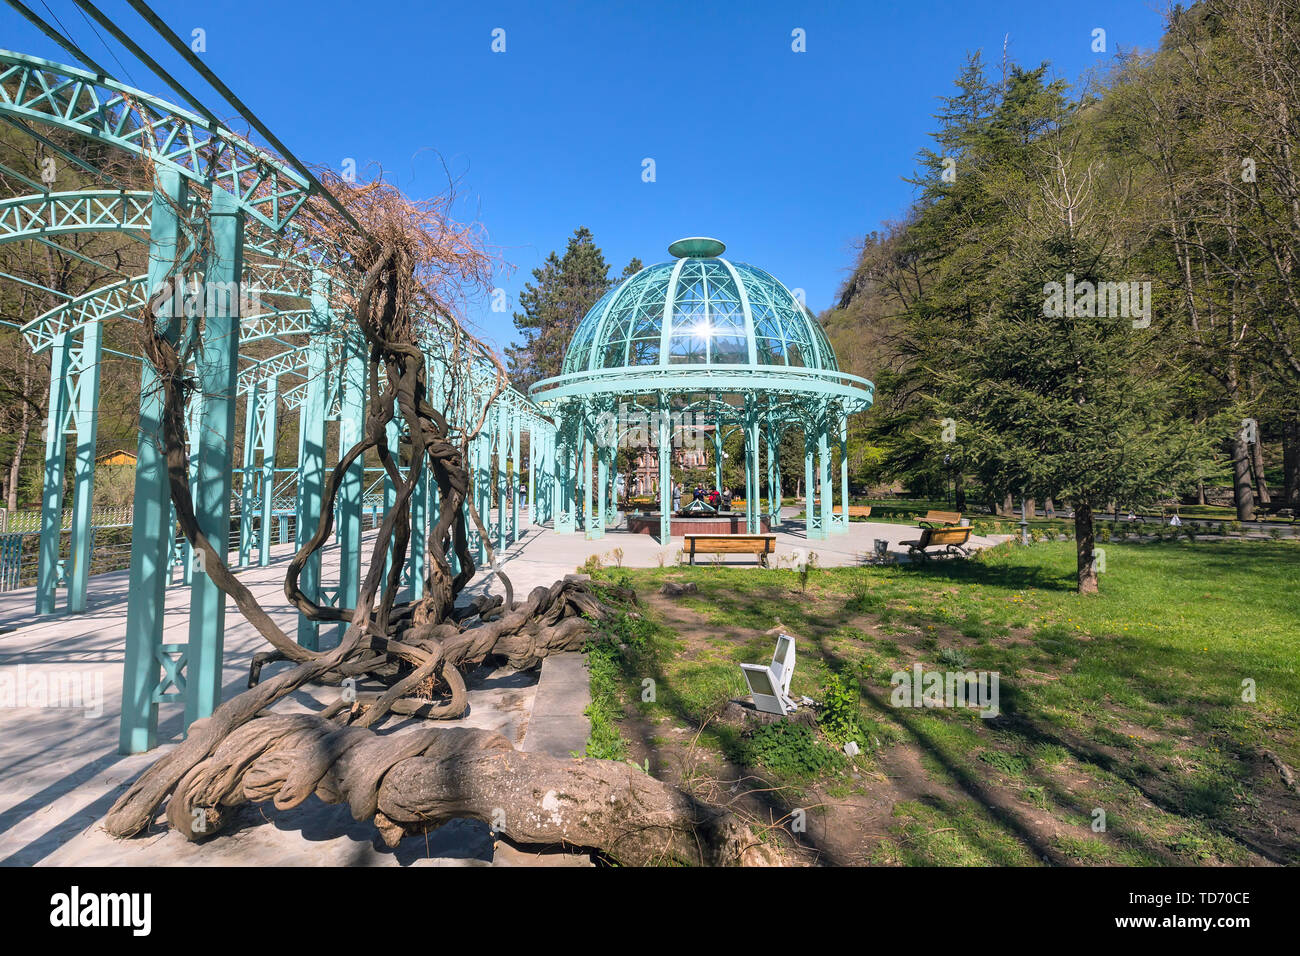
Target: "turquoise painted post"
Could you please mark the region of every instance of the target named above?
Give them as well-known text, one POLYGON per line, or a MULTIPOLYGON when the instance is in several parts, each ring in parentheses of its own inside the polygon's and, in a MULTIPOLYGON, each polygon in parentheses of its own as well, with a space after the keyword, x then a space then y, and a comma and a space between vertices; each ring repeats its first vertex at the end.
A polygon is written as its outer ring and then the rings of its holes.
POLYGON ((603 534, 603 529, 597 529, 593 521, 593 445, 589 429, 584 422, 582 434, 580 438, 582 453, 583 528, 586 538, 599 537, 603 534))
MULTIPOLYGON (((362 518, 364 487, 364 459, 359 457, 347 470, 339 488, 337 530, 340 558, 339 607, 354 607, 359 597, 361 576, 362 518)), ((365 344, 358 334, 353 334, 346 344, 341 383, 342 393, 340 408, 340 457, 362 438, 364 424, 366 361, 365 344)), ((341 641, 348 625, 345 621, 338 625, 338 636, 341 641)))
POLYGON ((410 514, 411 532, 409 547, 410 557, 406 571, 411 600, 417 600, 423 596, 423 588, 426 565, 425 561, 428 533, 428 501, 431 482, 426 459, 422 456, 419 461, 413 462, 411 466, 417 469, 416 485, 411 498, 410 514))
POLYGON ((507 514, 509 438, 510 434, 507 418, 508 413, 504 402, 499 401, 496 411, 494 428, 495 434, 496 456, 494 462, 497 499, 497 524, 495 546, 496 553, 501 556, 505 550, 507 533, 507 514))
POLYGON ((766 432, 767 444, 767 470, 769 517, 770 527, 775 530, 781 527, 781 512, 782 504, 780 483, 779 436, 769 415, 766 432))
MULTIPOLYGON (((174 535, 170 498, 160 437, 163 409, 161 387, 152 364, 142 362, 139 432, 134 486, 130 586, 128 590, 119 752, 125 754, 145 752, 156 746, 158 702, 171 698, 160 684, 165 587, 174 535)), ((151 293, 173 277, 181 235, 177 210, 187 208, 188 187, 177 171, 158 166, 152 210, 147 288, 151 293)), ((157 319, 159 327, 173 340, 179 332, 174 309, 157 319)))
MULTIPOLYGON (((604 442, 598 438, 594 448, 595 462, 595 487, 596 491, 594 508, 590 510, 588 523, 589 529, 587 537, 593 540, 604 538, 607 489, 609 479, 608 450, 604 442)), ((587 501, 591 500, 590 490, 587 501)))
MULTIPOLYGON (((243 272, 243 237, 244 215, 235 198, 223 190, 213 188, 209 219, 212 245, 205 271, 205 314, 201 340, 196 357, 196 371, 202 393, 201 427, 198 437, 197 467, 198 477, 194 494, 198 526, 221 557, 229 553, 231 496, 234 472, 229 440, 235 429, 240 314, 240 283, 243 272)), ((191 587, 189 642, 184 726, 188 728, 195 720, 209 716, 221 700, 226 596, 198 566, 191 587)))
POLYGON ((527 471, 526 508, 529 527, 537 526, 540 522, 537 507, 539 501, 535 485, 538 472, 538 460, 541 453, 541 446, 539 430, 535 421, 530 421, 527 432, 529 445, 527 471))
MULTIPOLYGON (((326 273, 318 270, 312 275, 310 335, 306 348, 307 379, 304 399, 299 409, 298 460, 299 474, 296 501, 295 547, 300 550, 316 532, 323 506, 327 428, 331 392, 329 378, 329 334, 332 325, 330 306, 331 283, 326 273)), ((317 604, 321 602, 321 555, 319 551, 307 558, 300 575, 299 585, 303 593, 317 604)), ((319 649, 319 625, 300 613, 298 617, 296 638, 299 645, 314 650, 319 649)))
POLYGON ((274 506, 276 452, 278 437, 278 377, 270 376, 264 381, 260 440, 262 461, 261 466, 262 473, 261 530, 259 537, 258 565, 263 567, 269 565, 271 554, 271 534, 274 506))
POLYGON ((759 428, 757 416, 753 406, 753 399, 750 395, 747 405, 745 427, 746 511, 746 523, 747 533, 754 534, 761 532, 759 500, 760 496, 760 461, 759 428))
POLYGON ((77 391, 73 414, 77 442, 76 447, 71 536, 68 569, 68 611, 82 614, 85 610, 92 553, 93 499, 100 382, 100 361, 102 353, 102 326, 98 320, 84 326, 80 351, 77 391))
POLYGON ((826 428, 826 420, 823 415, 820 424, 817 443, 819 484, 820 488, 820 521, 823 538, 832 533, 833 511, 833 485, 831 478, 829 443, 826 428))
POLYGON ((46 431, 46 447, 43 486, 36 609, 37 614, 51 614, 55 612, 59 571, 63 515, 66 462, 66 432, 70 401, 71 350, 70 333, 64 331, 55 336, 51 350, 51 374, 46 431))
POLYGON ((510 528, 509 543, 517 543, 520 536, 520 511, 519 506, 521 469, 520 464, 521 434, 520 418, 517 410, 512 408, 510 412, 510 442, 509 473, 507 483, 510 494, 510 528))
MULTIPOLYGON (((200 415, 202 408, 201 394, 195 392, 189 397, 186 412, 186 446, 189 459, 189 476, 191 489, 195 488, 198 478, 198 452, 197 438, 201 429, 200 415)), ((187 536, 181 536, 181 545, 183 557, 182 570, 182 583, 189 587, 193 581, 194 566, 193 547, 187 536)))
POLYGON ((805 478, 805 518, 806 538, 817 539, 824 537, 815 499, 816 489, 814 478, 814 462, 816 450, 816 440, 811 423, 805 423, 805 460, 804 464, 805 478))
MULTIPOLYGON (((385 431, 390 453, 397 460, 400 472, 400 440, 401 428, 396 417, 387 423, 385 431)), ((396 508, 398 492, 397 486, 386 469, 383 476, 383 506, 385 515, 396 508)), ((394 543, 390 542, 385 555, 383 578, 385 585, 391 572, 394 555, 394 543)))
POLYGON ((241 475, 238 567, 247 567, 251 558, 255 493, 254 476, 256 457, 257 431, 256 427, 260 382, 251 382, 245 393, 245 432, 241 475))
POLYGON ((836 527, 838 533, 847 533, 849 523, 848 468, 847 425, 847 416, 842 413, 837 413, 840 465, 840 502, 842 513, 836 527))
POLYGON ((715 452, 715 480, 714 487, 720 490, 722 486, 722 477, 723 469, 722 465, 723 457, 723 446, 722 425, 721 421, 716 421, 713 433, 713 441, 715 452))
POLYGON ((671 535, 672 482, 671 475, 671 426, 668 406, 665 398, 661 393, 657 410, 657 432, 659 483, 660 543, 666 545, 671 541, 671 535))

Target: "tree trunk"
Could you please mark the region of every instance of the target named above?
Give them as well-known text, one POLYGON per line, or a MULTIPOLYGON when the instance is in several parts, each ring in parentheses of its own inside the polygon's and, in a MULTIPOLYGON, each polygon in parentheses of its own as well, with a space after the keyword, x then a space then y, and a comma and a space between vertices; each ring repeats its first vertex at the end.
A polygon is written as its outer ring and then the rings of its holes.
POLYGON ((1007 492, 1004 497, 1002 504, 997 513, 999 516, 1010 517, 1014 516, 1015 510, 1015 506, 1013 497, 1011 493, 1007 492))
POLYGON ((964 485, 964 476, 959 470, 954 477, 954 501, 956 510, 964 513, 966 510, 966 495, 964 485))
POLYGON ((1206 491, 1204 481, 1199 481, 1197 488, 1197 504, 1203 506, 1207 504, 1206 491))
POLYGON ((1282 427, 1283 459, 1283 489, 1284 506, 1294 508, 1300 507, 1300 416, 1284 420, 1282 427))
POLYGON ((13 458, 10 464, 6 504, 11 515, 17 508, 17 500, 22 459, 28 442, 32 410, 32 403, 28 402, 32 368, 32 354, 24 343, 24 356, 22 393, 23 397, 19 429, 16 436, 13 458))
POLYGON ((1251 461, 1252 468, 1258 500, 1261 505, 1271 505, 1271 496, 1268 489, 1264 471, 1265 467, 1262 450, 1262 434, 1257 433, 1255 442, 1249 446, 1252 454, 1251 461))
POLYGON ((1238 521, 1253 521, 1255 505, 1251 477, 1250 454, 1243 432, 1239 430, 1234 435, 1231 441, 1231 454, 1233 465, 1233 484, 1234 500, 1238 521))
POLYGON ((1028 498, 1025 502, 1025 512, 1024 517, 1028 520, 1036 517, 1037 515, 1036 498, 1028 498))
POLYGON ((1079 594, 1091 594, 1099 592, 1095 557, 1094 526, 1091 505, 1082 503, 1075 507, 1075 529, 1077 560, 1077 589, 1079 594))

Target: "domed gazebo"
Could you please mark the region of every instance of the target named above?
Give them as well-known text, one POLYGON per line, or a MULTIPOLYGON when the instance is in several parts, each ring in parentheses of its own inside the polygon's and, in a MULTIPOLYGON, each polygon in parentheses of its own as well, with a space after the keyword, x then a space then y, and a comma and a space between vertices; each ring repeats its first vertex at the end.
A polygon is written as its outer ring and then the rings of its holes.
POLYGON ((562 374, 533 385, 531 394, 558 423, 557 443, 544 470, 555 475, 553 510, 556 531, 572 533, 581 525, 591 539, 601 537, 613 511, 611 489, 618 445, 658 445, 659 540, 670 538, 669 509, 672 447, 710 433, 717 453, 727 432, 740 428, 745 436, 745 528, 755 534, 765 521, 780 526, 780 439, 787 428, 801 430, 805 439, 805 489, 810 539, 847 529, 847 509, 833 510, 847 499, 847 416, 871 406, 873 387, 870 381, 840 372, 832 348, 818 322, 782 283, 760 268, 722 258, 724 243, 711 238, 680 239, 668 247, 675 260, 648 266, 611 289, 579 323, 567 351, 562 374), (838 496, 831 474, 831 440, 841 445, 838 496), (766 447, 767 500, 762 502, 762 447, 766 447), (813 488, 821 489, 814 509, 813 488))

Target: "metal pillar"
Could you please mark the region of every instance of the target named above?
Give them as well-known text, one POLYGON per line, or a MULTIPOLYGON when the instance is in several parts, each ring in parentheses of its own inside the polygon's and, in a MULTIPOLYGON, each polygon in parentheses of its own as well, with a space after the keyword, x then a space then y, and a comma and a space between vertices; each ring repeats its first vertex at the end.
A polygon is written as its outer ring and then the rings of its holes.
MULTIPOLYGON (((332 324, 330 308, 331 283, 326 273, 318 271, 313 274, 310 301, 311 313, 309 338, 306 348, 307 379, 304 399, 299 409, 298 452, 299 473, 296 500, 295 546, 299 550, 314 536, 322 515, 325 472, 327 425, 332 397, 329 380, 328 334, 332 324)), ((318 604, 323 603, 321 571, 321 555, 319 551, 307 558, 299 577, 299 587, 307 598, 318 604)), ((299 645, 314 650, 319 649, 319 625, 300 612, 298 616, 296 638, 299 645)))
POLYGON ((660 543, 667 544, 671 539, 672 482, 671 475, 671 424, 666 396, 660 393, 657 411, 657 432, 659 481, 660 543))
POLYGON ((841 512, 836 522, 834 530, 839 533, 848 533, 849 520, 847 422, 847 416, 837 410, 835 417, 837 424, 840 462, 839 475, 841 512))
POLYGON ((242 568, 249 564, 252 549, 255 490, 254 470, 256 462, 258 394, 260 390, 260 382, 249 383, 245 396, 245 428, 243 454, 243 464, 241 471, 238 566, 242 568))
MULTIPOLYGON (((243 235, 244 215, 235 198, 223 190, 213 189, 210 213, 211 248, 205 270, 207 289, 202 337, 196 356, 196 371, 203 397, 197 460, 198 477, 194 496, 199 528, 222 558, 228 555, 233 464, 228 443, 235 427, 239 332, 239 285, 243 271, 243 235), (213 292, 224 288, 235 292, 223 295, 213 292)), ((191 593, 185 726, 210 715, 221 700, 221 672, 223 652, 226 596, 199 567, 195 569, 191 593)))
MULTIPOLYGON (((159 380, 150 362, 143 362, 133 508, 132 541, 127 613, 119 751, 124 754, 144 752, 155 747, 157 734, 157 707, 160 702, 179 699, 185 692, 185 648, 161 643, 166 577, 174 536, 161 436, 163 402, 159 380)), ((176 171, 159 166, 152 207, 147 289, 152 292, 173 277, 182 231, 177 211, 188 206, 187 184, 176 171)), ((178 322, 170 316, 160 316, 159 324, 173 341, 178 333, 178 322)))
POLYGON ((766 435, 767 443, 767 470, 769 523, 772 530, 778 530, 781 525, 781 510, 782 506, 779 452, 780 437, 774 428, 770 416, 767 421, 766 435))
POLYGON ((92 553, 93 495, 97 434, 102 336, 102 323, 95 321, 85 326, 82 333, 82 343, 77 362, 77 374, 72 409, 76 446, 70 549, 68 564, 68 612, 82 614, 85 610, 92 553))
POLYGON ((36 608, 37 614, 52 614, 55 610, 59 575, 66 462, 66 438, 71 399, 69 384, 71 373, 71 353, 70 332, 61 332, 54 339, 51 351, 51 373, 46 431, 46 447, 43 486, 36 608))
MULTIPOLYGON (((362 518, 364 487, 364 459, 359 456, 348 468, 340 484, 337 505, 337 533, 340 555, 340 571, 337 607, 354 607, 359 597, 361 576, 362 518)), ((344 346, 345 355, 340 384, 340 460, 352 446, 361 440, 364 426, 366 371, 366 347, 363 339, 357 333, 350 336, 344 346)), ((336 631, 341 642, 349 622, 340 622, 336 631)))
POLYGON ((262 392, 260 441, 261 461, 261 528, 259 537, 258 566, 267 566, 270 560, 271 542, 271 531, 274 507, 275 469, 278 432, 278 377, 270 376, 264 381, 262 392))
POLYGON ((746 523, 747 533, 754 534, 761 532, 760 513, 760 464, 759 425, 753 396, 747 396, 746 404, 745 437, 746 507, 746 523))

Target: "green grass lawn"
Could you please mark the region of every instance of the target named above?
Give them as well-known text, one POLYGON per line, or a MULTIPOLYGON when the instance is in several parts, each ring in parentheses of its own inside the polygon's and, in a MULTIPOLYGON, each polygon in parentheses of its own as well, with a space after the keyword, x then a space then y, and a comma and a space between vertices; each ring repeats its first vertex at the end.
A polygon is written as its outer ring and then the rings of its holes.
POLYGON ((1062 542, 993 549, 976 560, 811 571, 803 589, 796 571, 714 567, 611 571, 648 596, 667 580, 696 582, 700 592, 622 621, 593 657, 594 754, 624 757, 624 717, 658 725, 656 740, 687 733, 720 763, 777 781, 794 804, 811 790, 849 800, 878 795, 903 756, 915 757, 935 791, 922 799, 898 799, 888 833, 871 835, 862 861, 914 864, 1033 864, 1038 862, 1136 864, 1300 862, 1300 797, 1284 788, 1265 751, 1300 768, 1300 543, 1205 539, 1108 545, 1100 596, 1073 594, 1074 545, 1062 542), (765 661, 774 642, 766 632, 778 624, 796 635, 799 658, 792 693, 836 703, 809 740, 743 732, 713 720, 728 700, 746 695, 737 663, 765 661), (890 675, 918 663, 926 669, 998 672, 1001 715, 986 721, 970 710, 897 708, 890 704, 890 675), (850 736, 861 744, 862 755, 846 759, 839 747, 850 736), (656 701, 640 701, 644 677, 657 681, 656 701), (1093 830, 1098 810, 1105 811, 1106 830, 1093 830))

